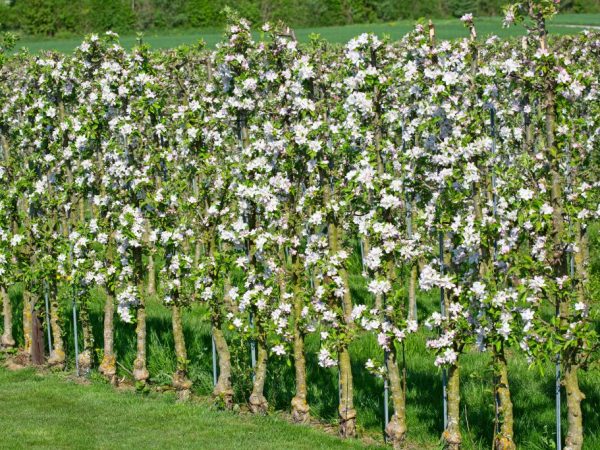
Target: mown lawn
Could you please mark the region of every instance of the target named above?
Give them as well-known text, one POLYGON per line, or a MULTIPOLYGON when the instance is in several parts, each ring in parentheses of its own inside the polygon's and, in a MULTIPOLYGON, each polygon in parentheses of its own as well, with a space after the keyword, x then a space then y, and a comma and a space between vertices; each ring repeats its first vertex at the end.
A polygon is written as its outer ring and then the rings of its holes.
MULTIPOLYGON (((365 32, 373 32, 380 36, 388 35, 393 39, 398 39, 414 28, 414 21, 405 20, 387 23, 340 26, 300 29, 296 30, 297 39, 302 42, 308 42, 310 34, 317 33, 330 42, 343 43, 365 32)), ((143 40, 155 48, 171 48, 184 44, 193 44, 202 38, 210 48, 221 40, 223 33, 221 29, 212 28, 201 30, 181 30, 154 32, 150 31, 145 33, 143 40)), ((571 34, 581 31, 585 26, 600 27, 600 14, 565 14, 556 17, 548 23, 550 34, 571 34)), ((81 43, 81 36, 67 39, 53 39, 25 38, 19 41, 17 48, 26 48, 33 52, 37 52, 45 50, 56 50, 62 52, 70 52, 81 43)), ((520 27, 502 28, 502 18, 496 17, 476 18, 476 23, 478 31, 481 36, 495 34, 501 37, 516 36, 524 34, 524 29, 520 27)), ((458 37, 466 37, 469 33, 458 19, 448 19, 446 20, 435 20, 438 35, 440 39, 450 39, 458 37)), ((135 35, 122 36, 122 44, 129 48, 136 44, 137 39, 135 35)), ((256 32, 256 38, 261 36, 256 32)))
POLYGON ((358 441, 344 441, 315 429, 290 424, 276 417, 255 417, 213 410, 202 404, 179 404, 168 394, 152 394, 147 397, 130 392, 119 392, 99 382, 87 386, 78 384, 60 375, 40 375, 31 369, 12 372, 2 368, 0 372, 0 448, 7 449, 221 449, 360 449, 370 448, 358 441))
MULTIPOLYGON (((255 427, 269 429, 261 432, 273 438, 272 445, 246 448, 305 448, 306 442, 321 435, 311 430, 291 427, 275 419, 251 419, 210 411, 206 407, 177 405, 169 394, 146 400, 133 394, 116 393, 94 373, 92 386, 79 386, 58 376, 42 378, 29 371, 14 373, 0 372, 0 430, 9 430, 8 441, 0 440, 0 448, 16 448, 4 442, 46 445, 56 448, 97 448, 106 439, 124 446, 137 442, 160 443, 165 448, 180 442, 187 446, 188 435, 195 439, 207 439, 207 444, 197 448, 210 448, 211 432, 202 429, 207 422, 222 432, 222 448, 233 448, 240 435, 253 439, 251 432, 255 427), (302 440, 303 433, 313 437, 302 440), (293 447, 286 442, 293 438, 293 447)), ((511 351, 509 359, 509 375, 514 406, 516 442, 522 450, 544 450, 554 448, 554 368, 549 364, 543 373, 530 368, 522 355, 511 351)), ((425 348, 426 332, 422 331, 408 339, 406 345, 408 441, 411 449, 437 449, 443 425, 441 372, 434 367, 432 354, 425 348)), ((465 450, 491 448, 494 421, 493 378, 489 355, 472 350, 461 357, 461 420, 465 450)), ((373 335, 362 335, 351 346, 359 435, 381 442, 383 434, 383 383, 364 369, 366 359, 383 357, 373 335)), ((212 390, 212 365, 210 332, 204 310, 197 305, 184 312, 184 329, 194 394, 207 398, 212 390)), ((175 367, 170 311, 156 300, 148 303, 148 365, 152 386, 169 386, 175 367)), ((314 417, 335 427, 337 419, 337 369, 322 369, 317 363, 318 337, 313 335, 307 339, 308 400, 314 417)), ((294 392, 294 366, 284 358, 270 358, 265 389, 273 416, 279 411, 288 411, 294 392)), ((600 371, 597 367, 581 374, 581 386, 587 397, 583 404, 586 441, 585 449, 600 449, 600 371)), ((252 386, 249 345, 230 334, 228 338, 232 354, 233 376, 236 404, 245 405, 252 386)), ((135 326, 117 321, 115 340, 120 376, 133 382, 129 373, 135 357, 135 326)), ((102 296, 98 291, 91 313, 99 360, 102 346, 102 296)), ((437 307, 437 297, 421 295, 419 315, 422 321, 437 307)), ((70 321, 64 324, 69 360, 68 374, 74 373, 72 326, 70 321)), ((352 275, 353 295, 357 302, 367 301, 363 282, 358 275, 352 275)), ((326 448, 340 444, 326 436, 314 442, 326 448)), ((15 314, 15 334, 21 342, 20 314, 15 314)), ((566 429, 566 398, 563 397, 563 433, 566 429)), ((16 301, 20 293, 13 288, 11 297, 16 301)), ((68 299, 63 306, 68 312, 68 299)))
MULTIPOLYGON (((156 443, 164 448, 180 444, 198 448, 212 448, 211 439, 217 435, 219 448, 234 448, 241 435, 244 439, 245 448, 337 448, 339 441, 305 428, 297 428, 273 418, 252 419, 209 410, 205 407, 176 405, 170 394, 147 401, 139 396, 114 392, 93 373, 93 386, 79 386, 58 377, 41 378, 30 371, 11 373, 0 370, 0 448, 16 448, 27 443, 57 448, 102 447, 102 439, 117 443, 103 448, 116 448, 120 445, 135 448, 149 448, 156 443), (267 436, 269 444, 257 446, 251 443, 261 441, 259 434, 267 436), (207 439, 206 444, 194 446, 193 439, 207 439), (4 430, 9 430, 8 440, 4 441, 4 430), (205 430, 206 422, 216 431, 205 430)), ((511 349, 509 353, 509 377, 514 406, 516 444, 520 450, 545 450, 555 448, 554 367, 548 363, 543 372, 529 367, 523 355, 511 349)), ((428 331, 422 330, 406 340, 408 449, 437 450, 443 428, 441 371, 433 365, 434 356, 425 348, 428 331)), ((470 349, 461 358, 461 423, 465 450, 491 449, 494 427, 493 374, 489 354, 470 349)), ((370 358, 382 360, 384 355, 372 335, 364 334, 350 344, 358 431, 361 436, 382 442, 384 415, 383 381, 366 371, 365 362, 370 358)), ((184 330, 189 362, 189 373, 195 395, 208 398, 212 391, 212 357, 209 321, 205 308, 196 304, 183 312, 184 330)), ((156 297, 148 301, 148 364, 151 386, 170 386, 176 363, 170 312, 156 297)), ((314 334, 307 337, 307 358, 308 396, 312 416, 327 424, 336 426, 338 398, 337 368, 323 369, 318 364, 319 337, 314 334)), ((295 383, 292 362, 284 358, 270 357, 268 365, 265 393, 274 416, 280 411, 289 411, 295 383)), ((581 389, 587 397, 583 405, 586 450, 600 450, 600 369, 597 364, 580 376, 581 389)), ((230 333, 228 339, 232 356, 234 401, 243 407, 248 399, 252 385, 249 343, 230 333)), ((132 381, 130 373, 135 357, 135 326, 116 319, 115 339, 119 376, 132 381)), ((361 274, 359 250, 355 247, 349 269, 353 302, 372 304, 361 274)), ((102 292, 94 291, 90 313, 95 339, 97 361, 101 359, 103 307, 104 299, 102 292)), ((61 292, 69 374, 74 372, 73 330, 70 311, 70 291, 61 292)), ((600 229, 594 226, 590 235, 592 258, 590 269, 596 293, 600 279, 600 229)), ((439 294, 421 292, 418 299, 420 323, 439 307, 439 294)), ((15 285, 9 291, 15 313, 13 333, 22 346, 22 316, 19 312, 21 285, 15 285)), ((566 430, 566 399, 563 392, 562 414, 564 434, 566 430)))

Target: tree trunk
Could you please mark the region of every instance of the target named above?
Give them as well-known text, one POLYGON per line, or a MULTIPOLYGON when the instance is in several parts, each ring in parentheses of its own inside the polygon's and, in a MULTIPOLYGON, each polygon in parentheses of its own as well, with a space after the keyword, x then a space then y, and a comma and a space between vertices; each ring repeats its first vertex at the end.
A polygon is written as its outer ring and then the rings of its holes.
POLYGON ((104 340, 103 353, 103 359, 100 365, 99 370, 111 384, 116 385, 117 383, 116 357, 114 351, 114 311, 115 307, 114 302, 114 293, 111 288, 108 288, 106 294, 104 309, 104 315, 103 334, 104 340))
POLYGON ((310 417, 309 412, 310 408, 307 402, 306 364, 305 353, 304 333, 301 328, 302 310, 304 306, 300 271, 302 269, 297 255, 292 255, 292 281, 294 292, 294 352, 295 382, 296 392, 291 402, 292 410, 292 418, 295 423, 308 423, 310 417))
POLYGON ((137 310, 136 342, 137 348, 136 357, 134 363, 134 368, 133 372, 135 381, 144 385, 149 377, 149 373, 146 367, 146 320, 145 301, 143 295, 140 295, 140 301, 137 310))
MULTIPOLYGON (((353 405, 353 385, 350 356, 347 344, 343 344, 339 351, 340 399, 340 403, 338 409, 340 427, 339 432, 340 436, 346 438, 356 436, 356 411, 353 405)), ((352 308, 352 302, 347 272, 344 268, 340 268, 339 273, 343 283, 344 289, 343 301, 342 305, 343 309, 345 326, 352 329, 353 323, 351 316, 352 308)), ((336 254, 339 250, 339 232, 336 223, 330 223, 328 231, 331 253, 336 254)))
POLYGON ((583 445, 583 429, 581 403, 585 398, 579 387, 578 378, 578 365, 572 364, 565 367, 563 382, 567 396, 567 406, 568 430, 565 442, 565 450, 581 450, 583 445))
POLYGON ((249 399, 249 407, 252 413, 257 414, 265 414, 268 409, 268 403, 263 393, 267 367, 267 351, 263 339, 257 339, 257 358, 252 392, 249 399))
POLYGON ((24 352, 31 358, 32 343, 32 339, 33 323, 32 324, 33 316, 32 318, 34 299, 33 301, 33 296, 29 291, 25 290, 23 293, 23 324, 24 346, 24 352))
POLYGON ((220 320, 213 321, 212 332, 218 356, 219 370, 218 380, 213 391, 213 397, 220 399, 226 409, 231 409, 233 406, 233 391, 231 383, 231 358, 229 348, 223 332, 221 328, 220 320))
POLYGON ((344 438, 355 437, 356 433, 356 411, 353 405, 353 386, 350 355, 346 344, 339 350, 340 392, 340 401, 338 409, 339 421, 339 435, 344 438))
POLYGON ((176 389, 178 394, 178 399, 182 401, 188 400, 190 396, 190 391, 192 384, 187 375, 187 365, 188 363, 181 314, 179 306, 177 304, 173 304, 171 308, 172 310, 172 319, 173 333, 177 363, 176 371, 173 377, 173 385, 176 389))
POLYGON ((50 281, 50 322, 52 333, 53 345, 48 362, 49 365, 62 369, 64 369, 66 358, 62 333, 61 321, 59 313, 59 306, 57 288, 55 281, 50 281))
POLYGON ((143 273, 142 252, 141 248, 134 249, 134 270, 137 289, 139 297, 139 303, 137 307, 136 345, 137 345, 136 357, 134 361, 133 373, 135 381, 144 386, 149 377, 149 373, 146 367, 146 339, 147 341, 146 324, 145 297, 143 282, 143 273))
POLYGON ((44 340, 44 335, 42 327, 42 323, 39 318, 37 311, 34 309, 32 313, 32 333, 31 356, 31 360, 32 364, 40 366, 40 365, 44 364, 45 359, 44 340))
POLYGON ((156 283, 155 264, 154 257, 151 252, 148 257, 148 263, 147 268, 148 278, 146 290, 146 294, 149 296, 155 295, 156 291, 156 283))
POLYGON ((389 422, 385 428, 386 435, 395 449, 401 448, 406 436, 407 429, 406 418, 405 394, 402 379, 398 365, 398 359, 396 347, 393 345, 387 359, 387 368, 390 384, 394 413, 389 422))
POLYGON ((12 307, 8 293, 5 286, 0 286, 0 295, 2 298, 3 307, 4 325, 4 329, 3 334, 1 338, 0 343, 3 348, 9 349, 15 347, 15 341, 13 337, 12 330, 13 323, 12 320, 12 307))
POLYGON ((411 320, 417 321, 417 306, 416 291, 418 279, 417 280, 418 273, 418 269, 416 261, 411 264, 410 270, 409 287, 409 309, 408 318, 411 320))
POLYGON ((500 426, 499 431, 496 435, 494 441, 494 446, 495 450, 516 450, 516 446, 514 442, 514 436, 513 427, 514 423, 513 412, 513 407, 509 385, 507 364, 503 348, 500 352, 495 354, 495 359, 494 363, 497 380, 495 387, 495 397, 498 403, 498 410, 500 426))
POLYGON ((93 349, 94 341, 89 314, 88 307, 85 298, 80 307, 79 316, 81 325, 83 338, 83 350, 79 355, 79 363, 80 375, 85 376, 89 376, 93 362, 93 349))
POLYGON ((442 437, 444 444, 444 448, 447 450, 460 450, 461 446, 460 417, 460 374, 458 362, 448 367, 448 384, 447 388, 448 406, 448 418, 447 427, 444 431, 442 437))
POLYGON ((309 412, 310 408, 307 402, 306 363, 304 351, 304 335, 300 328, 299 323, 302 307, 302 300, 296 296, 294 308, 295 312, 294 337, 294 357, 296 393, 291 402, 292 410, 292 418, 295 423, 308 423, 310 417, 309 412))

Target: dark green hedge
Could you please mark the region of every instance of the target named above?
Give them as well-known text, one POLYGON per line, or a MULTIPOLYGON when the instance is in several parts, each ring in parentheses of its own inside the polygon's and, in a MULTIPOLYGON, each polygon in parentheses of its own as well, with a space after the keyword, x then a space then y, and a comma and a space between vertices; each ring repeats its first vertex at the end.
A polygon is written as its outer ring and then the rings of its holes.
MULTIPOLYGON (((466 12, 472 12, 476 15, 496 15, 501 13, 502 5, 509 0, 0 0, 0 29, 19 31, 25 34, 52 36, 63 34, 80 34, 111 29, 120 32, 154 29, 201 27, 219 27, 224 19, 220 13, 224 6, 231 6, 253 22, 261 22, 280 19, 296 27, 322 26, 397 20, 402 19, 457 17, 466 12)), ((562 9, 566 12, 600 12, 600 0, 562 0, 562 9)))

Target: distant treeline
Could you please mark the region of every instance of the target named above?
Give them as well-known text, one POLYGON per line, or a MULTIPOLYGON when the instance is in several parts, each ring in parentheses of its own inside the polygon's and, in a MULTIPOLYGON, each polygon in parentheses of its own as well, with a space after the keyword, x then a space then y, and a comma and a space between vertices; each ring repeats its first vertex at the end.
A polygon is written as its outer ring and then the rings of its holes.
MULTIPOLYGON (((50 36, 86 33, 111 29, 120 32, 126 32, 157 29, 205 27, 219 27, 223 22, 222 10, 226 5, 234 8, 243 16, 255 22, 282 20, 295 27, 329 26, 357 23, 382 22, 423 17, 439 18, 458 17, 467 12, 471 12, 478 16, 501 15, 502 7, 509 0, 0 0, 0 30, 18 31, 27 35, 41 35, 50 36)), ((561 9, 565 12, 591 13, 600 11, 600 0, 563 0, 561 9)))

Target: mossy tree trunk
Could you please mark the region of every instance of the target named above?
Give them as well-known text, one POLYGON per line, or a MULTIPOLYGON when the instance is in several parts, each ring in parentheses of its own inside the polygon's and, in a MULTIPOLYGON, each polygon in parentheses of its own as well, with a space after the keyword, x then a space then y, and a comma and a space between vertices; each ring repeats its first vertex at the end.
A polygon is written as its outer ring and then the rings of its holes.
POLYGON ((109 287, 106 292, 106 296, 104 306, 104 312, 103 335, 104 340, 103 345, 103 358, 99 367, 99 370, 111 384, 116 385, 117 383, 117 379, 116 356, 114 350, 114 323, 115 297, 113 289, 109 287))
MULTIPOLYGON (((577 362, 577 352, 575 348, 568 352, 564 352, 564 376, 562 382, 564 386, 567 397, 567 417, 568 429, 565 441, 565 447, 571 450, 581 450, 583 445, 583 421, 581 403, 586 398, 584 394, 580 389, 578 379, 579 364, 577 362)), ((576 281, 577 295, 578 301, 587 305, 587 295, 586 288, 588 280, 589 246, 585 225, 578 225, 577 232, 577 243, 578 251, 573 255, 577 276, 576 281)))
POLYGON ((173 385, 177 391, 179 400, 185 400, 189 399, 192 383, 189 378, 187 368, 188 364, 187 353, 185 343, 180 306, 175 303, 171 306, 172 314, 172 322, 175 351, 177 360, 176 371, 173 376, 173 385))
POLYGON ((447 387, 448 407, 448 417, 447 426, 443 433, 442 437, 444 444, 444 448, 447 450, 460 450, 462 441, 460 426, 460 371, 458 361, 456 363, 449 366, 448 369, 448 383, 447 387))
POLYGON ((386 435, 395 449, 401 448, 405 440, 407 431, 405 396, 403 381, 398 364, 398 352, 394 343, 386 361, 392 399, 394 409, 394 413, 385 428, 386 435))
POLYGON ((137 306, 137 312, 136 316, 137 320, 136 331, 136 357, 134 361, 133 372, 134 378, 136 382, 144 385, 147 381, 149 377, 149 373, 146 367, 146 342, 147 338, 146 325, 145 295, 143 283, 142 256, 142 249, 139 247, 134 249, 134 271, 139 299, 139 303, 137 306))
POLYGON ((27 290, 23 291, 23 325, 24 347, 24 352, 31 357, 32 344, 33 322, 33 309, 35 302, 34 298, 32 293, 27 290))
POLYGON ((3 309, 3 322, 4 328, 2 336, 0 342, 3 348, 8 349, 12 349, 15 345, 15 341, 13 337, 12 330, 13 325, 12 316, 12 307, 9 295, 7 290, 5 286, 1 285, 0 288, 0 295, 2 299, 3 309))
POLYGON ((228 345, 222 328, 221 319, 217 318, 212 320, 212 332, 218 357, 219 372, 217 382, 213 390, 213 397, 218 398, 226 409, 231 409, 233 406, 233 390, 231 382, 231 357, 228 345))
MULTIPOLYGON (((347 438, 356 436, 356 412, 353 402, 353 380, 351 366, 351 359, 347 342, 341 342, 338 354, 339 375, 340 383, 340 402, 338 407, 339 427, 339 433, 341 437, 347 438)), ((342 280, 344 288, 344 293, 342 302, 345 326, 351 330, 353 324, 351 316, 352 308, 352 303, 348 275, 345 268, 339 268, 339 275, 342 280)), ((340 239, 338 226, 335 222, 331 222, 328 227, 330 250, 334 255, 340 250, 340 239)))
POLYGON ((305 334, 301 327, 302 311, 304 304, 300 273, 301 267, 297 255, 293 255, 292 260, 292 281, 294 288, 294 336, 293 351, 295 374, 295 384, 296 392, 291 402, 292 410, 292 418, 295 423, 307 423, 310 418, 309 411, 310 409, 307 400, 306 362, 305 355, 305 344, 304 342, 305 334))
POLYGON ((410 266, 409 291, 409 305, 408 318, 411 320, 416 321, 418 320, 417 313, 417 302, 416 293, 418 282, 418 265, 416 261, 413 261, 410 266))
POLYGON ((47 363, 51 366, 63 369, 65 366, 66 356, 64 348, 64 342, 62 334, 62 326, 59 311, 58 288, 55 280, 50 280, 49 286, 50 306, 50 322, 52 334, 52 341, 53 347, 50 353, 50 357, 47 363))
POLYGON ((80 375, 89 376, 93 363, 93 353, 94 339, 88 310, 89 306, 86 298, 85 300, 80 303, 79 316, 83 338, 83 349, 79 356, 79 365, 80 375))
POLYGON ((495 389, 495 398, 497 399, 498 411, 499 429, 494 439, 494 446, 495 450, 516 450, 516 446, 514 442, 514 431, 513 406, 509 387, 508 372, 508 368, 503 347, 499 352, 495 352, 494 357, 494 367, 496 380, 495 389))
MULTIPOLYGON (((219 369, 218 378, 213 390, 213 397, 218 400, 227 410, 233 408, 233 390, 231 380, 231 356, 228 344, 222 329, 223 324, 222 313, 222 308, 227 306, 231 301, 228 294, 230 287, 228 280, 224 280, 223 305, 218 301, 210 304, 211 312, 211 323, 212 333, 218 358, 218 365, 219 369)), ((209 230, 210 236, 208 237, 210 257, 214 257, 216 250, 216 245, 215 241, 216 229, 209 230)), ((213 282, 217 284, 217 279, 220 275, 215 267, 213 274, 213 282)), ((197 244, 196 250, 198 260, 200 256, 200 246, 197 244)), ((229 305, 231 309, 233 305, 229 305)))
POLYGON ((339 433, 342 438, 356 437, 356 411, 353 404, 353 381, 351 367, 351 360, 349 351, 347 345, 343 344, 339 352, 339 359, 340 383, 339 387, 340 391, 340 402, 338 407, 339 427, 339 433))
POLYGON ((567 364, 564 371, 563 382, 567 396, 568 426, 567 435, 565 441, 565 449, 572 450, 581 450, 583 446, 583 425, 581 403, 586 397, 580 389, 578 381, 578 370, 579 368, 577 364, 567 364))
POLYGON ((259 336, 256 343, 257 345, 257 356, 256 365, 254 373, 253 389, 249 399, 249 410, 255 414, 265 414, 268 409, 268 403, 264 395, 264 386, 266 378, 267 364, 267 351, 265 343, 266 339, 266 336, 259 336))

